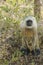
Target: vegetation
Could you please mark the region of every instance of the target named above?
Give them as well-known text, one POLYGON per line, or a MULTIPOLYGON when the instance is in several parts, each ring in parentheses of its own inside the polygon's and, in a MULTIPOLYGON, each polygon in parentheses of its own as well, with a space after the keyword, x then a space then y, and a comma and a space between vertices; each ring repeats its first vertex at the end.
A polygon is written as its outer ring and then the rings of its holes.
MULTIPOLYGON (((26 17, 30 15, 37 17, 35 18, 39 17, 38 20, 39 22, 40 16, 39 14, 40 12, 41 11, 35 11, 35 10, 34 7, 34 0, 7 0, 4 2, 5 1, 0 2, 0 65, 16 65, 14 64, 19 65, 26 65, 27 62, 27 65, 28 65, 28 60, 26 60, 27 56, 26 57, 22 51, 21 53, 20 49, 23 47, 26 47, 25 45, 23 46, 22 43, 21 38, 23 37, 21 32, 19 26, 20 21, 24 19, 26 17), (35 14, 34 16, 34 14, 35 12, 37 13, 38 12, 38 15, 35 14)), ((38 26, 38 30, 39 38, 40 41, 38 42, 43 43, 43 24, 42 26, 38 26)), ((34 63, 33 60, 30 61, 32 61, 31 65, 32 65, 36 64, 34 63)), ((36 7, 38 6, 35 6, 36 10, 37 9, 36 7)), ((40 8, 38 5, 39 9, 40 10, 40 8)), ((39 2, 38 4, 40 4, 39 2)))

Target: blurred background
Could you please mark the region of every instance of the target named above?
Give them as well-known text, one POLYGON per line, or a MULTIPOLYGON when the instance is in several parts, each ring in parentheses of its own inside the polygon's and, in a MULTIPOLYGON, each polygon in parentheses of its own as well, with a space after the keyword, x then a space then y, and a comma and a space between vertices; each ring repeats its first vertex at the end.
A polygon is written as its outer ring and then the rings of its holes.
MULTIPOLYGON (((43 65, 43 0, 0 0, 0 65, 43 65), (23 55, 23 52, 20 51, 21 45, 23 47, 21 39, 22 37, 22 35, 20 31, 19 24, 25 17, 30 16, 30 15, 35 16, 36 20, 37 20, 38 28, 39 41, 41 52, 40 56, 36 57, 38 56, 34 56, 30 55, 31 56, 27 55, 29 56, 23 55)), ((29 39, 30 41, 29 42, 33 40, 29 39)))

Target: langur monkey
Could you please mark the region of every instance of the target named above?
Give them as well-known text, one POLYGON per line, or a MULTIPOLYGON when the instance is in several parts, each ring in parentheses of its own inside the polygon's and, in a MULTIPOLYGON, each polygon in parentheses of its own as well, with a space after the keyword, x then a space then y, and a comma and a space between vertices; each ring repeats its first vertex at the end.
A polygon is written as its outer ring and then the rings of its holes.
MULTIPOLYGON (((31 47, 29 47, 29 43, 26 42, 27 46, 29 50, 29 48, 31 48, 30 50, 34 56, 34 53, 38 55, 40 54, 39 42, 38 42, 38 31, 37 31, 37 22, 36 20, 35 17, 31 16, 26 17, 25 19, 20 22, 20 28, 23 36, 25 36, 27 38, 31 36, 33 36, 32 48, 31 47), (33 49, 31 50, 31 49, 33 49)), ((27 39, 24 39, 27 40, 27 39)), ((24 42, 23 42, 24 43, 24 42)))

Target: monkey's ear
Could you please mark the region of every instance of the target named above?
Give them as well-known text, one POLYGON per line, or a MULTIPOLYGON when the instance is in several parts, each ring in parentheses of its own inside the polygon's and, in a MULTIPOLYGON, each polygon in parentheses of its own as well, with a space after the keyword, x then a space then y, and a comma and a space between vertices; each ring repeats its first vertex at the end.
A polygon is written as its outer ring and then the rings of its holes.
POLYGON ((25 28, 26 24, 26 22, 22 20, 19 25, 21 29, 25 28))

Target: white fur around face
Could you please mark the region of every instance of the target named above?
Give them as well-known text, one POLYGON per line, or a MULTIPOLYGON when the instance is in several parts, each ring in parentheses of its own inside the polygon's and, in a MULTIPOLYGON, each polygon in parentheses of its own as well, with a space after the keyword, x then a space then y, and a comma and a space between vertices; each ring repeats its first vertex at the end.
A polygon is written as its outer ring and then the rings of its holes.
POLYGON ((24 19, 26 20, 21 21, 20 24, 20 28, 23 28, 21 29, 26 28, 36 28, 37 30, 37 22, 35 18, 36 17, 30 16, 26 18, 24 19), (33 21, 32 26, 27 26, 26 23, 27 20, 32 20, 33 21))

